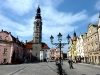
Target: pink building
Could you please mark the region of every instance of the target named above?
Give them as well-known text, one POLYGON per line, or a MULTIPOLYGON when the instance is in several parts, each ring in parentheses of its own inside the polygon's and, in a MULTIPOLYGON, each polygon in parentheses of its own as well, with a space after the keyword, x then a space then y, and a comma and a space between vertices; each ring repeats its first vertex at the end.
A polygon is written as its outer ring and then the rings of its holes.
MULTIPOLYGON (((57 49, 51 48, 50 51, 50 59, 53 60, 59 60, 60 58, 60 48, 55 48, 57 49)), ((61 50, 61 57, 63 60, 63 52, 61 50)))
POLYGON ((55 48, 51 48, 50 51, 50 58, 51 60, 55 60, 56 58, 55 59, 56 55, 56 49, 55 48))
POLYGON ((24 47, 25 49, 24 43, 19 41, 18 36, 16 39, 15 37, 11 35, 11 32, 3 31, 3 29, 0 33, 0 63, 5 63, 3 64, 10 63, 21 63, 23 59, 24 53, 24 47))

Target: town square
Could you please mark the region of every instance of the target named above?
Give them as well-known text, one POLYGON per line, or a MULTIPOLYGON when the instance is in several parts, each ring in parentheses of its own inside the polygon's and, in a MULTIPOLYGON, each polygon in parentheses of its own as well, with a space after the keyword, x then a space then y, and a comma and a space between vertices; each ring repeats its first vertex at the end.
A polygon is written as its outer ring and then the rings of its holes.
POLYGON ((0 9, 0 75, 100 75, 100 0, 95 1, 91 0, 86 0, 82 1, 78 0, 77 1, 69 0, 71 1, 65 0, 58 0, 60 1, 54 0, 47 0, 49 1, 43 0, 45 1, 37 0, 10 0, 6 1, 0 1, 1 6, 0 9))

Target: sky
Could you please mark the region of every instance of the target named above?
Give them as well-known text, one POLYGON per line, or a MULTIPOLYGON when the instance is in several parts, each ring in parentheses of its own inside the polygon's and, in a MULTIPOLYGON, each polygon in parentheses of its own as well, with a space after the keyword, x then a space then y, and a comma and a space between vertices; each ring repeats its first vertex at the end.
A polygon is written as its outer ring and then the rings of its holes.
MULTIPOLYGON (((88 31, 87 30, 88 24, 92 23, 93 24, 98 24, 98 18, 100 10, 100 0, 0 0, 0 30, 5 30, 9 32, 15 37, 17 37, 18 35, 19 40, 25 42, 26 40, 29 41, 33 40, 33 34, 34 20, 36 15, 36 11, 39 5, 41 9, 41 15, 43 24, 42 27, 42 42, 44 42, 51 48, 56 48, 56 46, 52 45, 50 41, 50 36, 53 35, 54 37, 54 43, 59 43, 58 38, 57 36, 59 32, 62 34, 62 43, 67 43, 67 39, 66 38, 68 34, 73 38, 74 29, 75 31, 77 36, 81 35, 79 34, 83 34, 88 31)), ((65 48, 62 48, 63 52, 66 53, 70 44, 69 46, 68 44, 63 47, 65 48)))

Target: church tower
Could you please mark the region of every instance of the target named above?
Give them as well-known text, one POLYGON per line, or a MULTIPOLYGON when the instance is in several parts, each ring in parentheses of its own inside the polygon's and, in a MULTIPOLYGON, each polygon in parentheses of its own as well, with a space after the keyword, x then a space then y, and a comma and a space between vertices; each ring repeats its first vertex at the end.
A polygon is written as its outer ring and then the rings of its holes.
POLYGON ((33 36, 33 48, 32 53, 33 57, 33 61, 36 60, 40 60, 40 51, 42 48, 42 23, 41 14, 41 10, 39 6, 38 5, 37 11, 34 22, 34 26, 33 31, 34 29, 33 36))
POLYGON ((99 16, 98 25, 98 29, 99 41, 100 43, 100 13, 99 11, 99 16))
POLYGON ((77 39, 77 38, 75 30, 74 29, 73 40, 76 41, 77 39))

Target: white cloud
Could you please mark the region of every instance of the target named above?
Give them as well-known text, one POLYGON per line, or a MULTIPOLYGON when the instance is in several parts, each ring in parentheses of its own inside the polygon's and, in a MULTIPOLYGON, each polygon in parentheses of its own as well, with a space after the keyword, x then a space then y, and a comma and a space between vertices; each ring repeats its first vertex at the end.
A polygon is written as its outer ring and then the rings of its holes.
MULTIPOLYGON (((33 13, 36 13, 36 9, 38 5, 40 5, 41 11, 41 13, 43 25, 42 31, 43 35, 43 41, 48 42, 49 42, 50 38, 49 38, 52 34, 55 38, 57 36, 59 32, 61 32, 64 38, 65 36, 65 39, 67 35, 75 29, 78 28, 77 25, 73 26, 71 25, 74 24, 76 22, 78 22, 87 18, 87 15, 85 10, 82 11, 76 14, 70 13, 61 12, 57 10, 56 11, 56 7, 64 0, 47 0, 49 1, 45 0, 44 1, 38 0, 6 0, 4 4, 3 3, 1 7, 2 7, 4 6, 7 10, 11 10, 15 13, 20 15, 24 15, 25 13, 32 14, 28 11, 33 11, 33 13)), ((33 18, 29 19, 27 18, 23 20, 23 18, 19 18, 22 22, 26 22, 23 24, 19 22, 16 22, 8 17, 3 15, 4 14, 0 13, 0 26, 2 25, 1 29, 3 28, 7 29, 7 30, 12 32, 13 34, 18 36, 21 37, 25 38, 26 37, 32 37, 33 33, 33 23, 35 15, 33 15, 33 18)), ((3 10, 0 8, 1 12, 3 10)), ((11 14, 9 15, 13 15, 15 14, 11 14)), ((16 15, 15 17, 17 17, 16 15)), ((58 40, 57 38, 56 40, 58 40)))
MULTIPOLYGON (((14 22, 8 18, 4 16, 0 15, 0 26, 2 26, 2 29, 6 30, 5 29, 8 31, 10 31, 19 36, 23 36, 23 37, 27 36, 31 36, 32 35, 31 31, 33 31, 31 25, 32 27, 33 22, 32 24, 27 23, 30 25, 25 25, 15 22, 14 22)), ((30 21, 30 23, 31 23, 31 22, 30 21)))
POLYGON ((98 0, 95 6, 96 9, 100 11, 100 0, 98 0))
POLYGON ((6 0, 4 1, 3 2, 2 7, 5 8, 6 8, 12 11, 17 14, 22 15, 29 12, 33 7, 34 2, 35 4, 34 0, 6 0))
POLYGON ((97 23, 98 22, 98 18, 99 14, 97 13, 98 14, 94 14, 94 15, 90 17, 89 21, 92 23, 97 23))
MULTIPOLYGON (((52 5, 54 5, 56 1, 56 0, 55 1, 54 3, 50 0, 43 3, 47 3, 45 4, 49 3, 49 7, 47 7, 41 6, 43 22, 43 35, 45 39, 45 36, 48 37, 52 34, 52 35, 56 36, 60 31, 62 34, 66 34, 72 31, 78 27, 76 26, 74 26, 74 27, 70 25, 81 20, 85 19, 87 17, 86 12, 84 9, 83 11, 76 14, 68 13, 60 12, 55 9, 54 9, 52 5)), ((2 19, 0 20, 2 23, 0 24, 9 28, 9 29, 13 31, 13 30, 17 30, 13 32, 15 33, 19 36, 31 36, 33 33, 33 19, 34 18, 30 19, 23 20, 29 22, 28 24, 24 25, 13 21, 6 17, 2 16, 1 17, 2 19), (11 28, 13 29, 10 29, 11 28), (28 29, 29 28, 31 29, 28 29)), ((28 0, 27 0, 24 2, 23 2, 24 0, 18 0, 12 1, 14 0, 8 0, 7 6, 8 6, 13 10, 17 12, 24 13, 24 12, 28 12, 28 10, 32 8, 31 5, 32 7, 31 2, 33 1, 30 0, 30 2, 28 0)), ((39 0, 36 1, 39 2, 39 0)), ((35 16, 34 14, 33 18, 35 16)), ((40 3, 35 3, 38 4, 40 3)), ((34 6, 33 8, 35 8, 34 6)), ((59 5, 59 2, 58 3, 59 5)))
POLYGON ((86 12, 84 9, 83 11, 76 14, 68 13, 60 12, 52 8, 43 7, 42 10, 42 12, 45 11, 42 15, 43 15, 43 31, 44 37, 47 37, 47 39, 49 35, 49 38, 51 34, 55 36, 60 32, 64 35, 65 35, 71 32, 78 27, 76 26, 74 26, 74 27, 70 25, 73 24, 76 22, 83 20, 87 18, 86 12))

